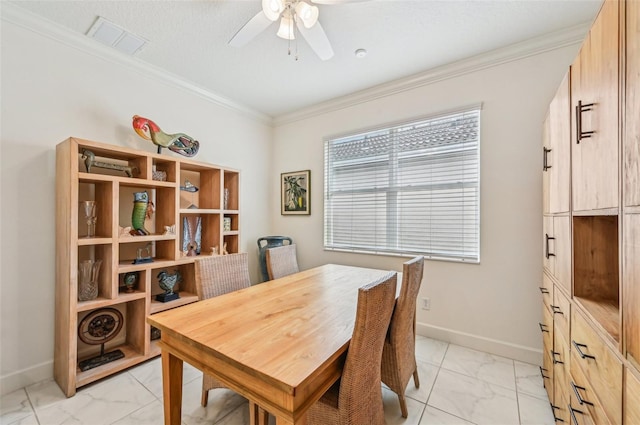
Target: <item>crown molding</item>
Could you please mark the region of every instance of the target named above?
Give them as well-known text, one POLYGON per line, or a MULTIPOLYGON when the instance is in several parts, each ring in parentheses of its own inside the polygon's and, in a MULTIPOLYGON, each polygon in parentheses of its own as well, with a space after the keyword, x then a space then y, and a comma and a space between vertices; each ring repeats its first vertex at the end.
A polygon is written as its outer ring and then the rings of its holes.
POLYGON ((589 22, 572 27, 530 39, 455 62, 441 66, 403 78, 369 88, 307 107, 291 113, 284 114, 274 117, 273 123, 275 127, 354 106, 420 87, 514 61, 541 54, 546 52, 581 43, 590 28, 591 23, 589 22))
POLYGON ((108 61, 114 64, 124 66, 142 75, 170 84, 179 89, 184 90, 224 108, 232 110, 242 115, 270 126, 274 123, 270 116, 212 92, 167 71, 149 64, 137 58, 128 56, 72 30, 41 17, 27 10, 6 1, 1 1, 0 8, 1 20, 13 24, 81 51, 85 53, 108 61))

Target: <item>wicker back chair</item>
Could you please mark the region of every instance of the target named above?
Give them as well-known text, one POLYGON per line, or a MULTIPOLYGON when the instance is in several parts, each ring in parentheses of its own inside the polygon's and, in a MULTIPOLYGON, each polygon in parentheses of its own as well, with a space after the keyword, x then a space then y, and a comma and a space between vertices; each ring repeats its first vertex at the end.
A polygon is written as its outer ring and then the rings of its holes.
MULTIPOLYGON (((251 285, 248 266, 248 253, 240 253, 218 256, 198 257, 195 262, 195 277, 196 289, 199 299, 207 299, 249 287, 251 285)), ((208 402, 208 393, 210 389, 223 388, 228 388, 212 376, 205 373, 203 376, 202 397, 201 402, 202 406, 206 407, 208 402)))
POLYGON ((408 413, 404 396, 405 390, 411 376, 413 375, 415 386, 419 388, 419 380, 415 355, 415 331, 416 301, 423 275, 424 257, 420 256, 404 263, 401 291, 392 316, 387 337, 385 341, 382 359, 382 367, 381 372, 382 382, 398 395, 402 416, 406 418, 408 413))
POLYGON ((268 249, 265 256, 269 278, 271 280, 275 279, 299 272, 296 254, 296 244, 292 244, 268 249))
POLYGON ((309 425, 377 425, 385 423, 381 390, 380 367, 383 345, 394 306, 397 280, 397 273, 391 272, 383 278, 360 288, 358 294, 358 302, 354 328, 341 378, 308 410, 307 419, 309 425))

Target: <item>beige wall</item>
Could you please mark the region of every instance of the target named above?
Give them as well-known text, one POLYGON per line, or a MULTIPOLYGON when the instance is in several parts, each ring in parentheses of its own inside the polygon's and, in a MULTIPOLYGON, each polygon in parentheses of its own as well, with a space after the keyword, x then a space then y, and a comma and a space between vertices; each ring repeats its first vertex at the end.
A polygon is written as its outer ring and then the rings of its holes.
POLYGON ((311 169, 312 216, 280 216, 277 205, 270 205, 273 212, 272 228, 274 233, 291 236, 297 244, 301 268, 307 268, 329 262, 401 270, 402 258, 323 251, 323 138, 329 136, 431 114, 481 102, 483 106, 481 118, 481 263, 477 265, 427 260, 420 296, 431 298, 431 311, 418 310, 419 332, 455 342, 532 362, 541 362, 540 313, 538 288, 541 278, 541 126, 548 103, 577 50, 577 45, 556 50, 419 87, 353 106, 276 127, 274 137, 272 177, 273 200, 277 202, 279 172, 311 169))
POLYGON ((250 266, 253 282, 258 281, 259 277, 255 240, 267 232, 270 224, 266 207, 269 199, 265 176, 269 174, 271 127, 220 106, 173 85, 147 76, 131 68, 98 57, 3 21, 1 37, 2 90, 1 95, 1 252, 0 321, 1 331, 0 354, 0 380, 2 393, 36 381, 52 377, 54 315, 55 152, 55 145, 70 136, 146 150, 153 152, 155 147, 135 134, 131 127, 132 115, 137 114, 151 118, 166 132, 185 132, 201 141, 201 150, 195 159, 241 169, 241 250, 252 253, 250 266))

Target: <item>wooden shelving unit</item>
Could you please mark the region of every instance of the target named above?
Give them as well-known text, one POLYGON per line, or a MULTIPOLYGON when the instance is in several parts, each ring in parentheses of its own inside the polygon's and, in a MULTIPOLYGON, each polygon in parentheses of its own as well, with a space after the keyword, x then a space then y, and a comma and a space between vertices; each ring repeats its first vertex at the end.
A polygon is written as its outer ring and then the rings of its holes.
POLYGON ((201 255, 210 255, 214 246, 220 251, 225 244, 229 253, 238 252, 240 231, 239 194, 239 171, 223 167, 171 156, 151 153, 74 138, 69 138, 58 145, 56 151, 56 194, 57 198, 56 225, 56 306, 54 377, 65 394, 72 397, 78 388, 161 354, 156 340, 151 340, 151 328, 145 321, 148 315, 198 301, 194 283, 193 256, 186 256, 183 250, 183 225, 185 217, 199 218, 201 225, 201 255), (123 327, 116 336, 105 344, 105 351, 121 350, 124 357, 84 371, 79 368, 79 361, 100 355, 100 345, 85 344, 78 336, 78 326, 84 317, 102 308, 114 308, 123 315, 123 327), (139 236, 121 235, 121 229, 132 225, 133 192, 148 192, 156 211, 144 222, 149 235, 139 236), (81 260, 103 260, 98 279, 98 297, 87 301, 78 301, 78 265, 81 260), (182 279, 176 288, 181 298, 164 303, 155 300, 155 296, 163 292, 158 283, 158 274, 162 271, 179 272, 182 279), (87 200, 96 201, 97 217, 95 236, 89 238, 79 203, 87 200), (130 178, 122 171, 94 166, 87 172, 82 155, 84 149, 92 151, 99 162, 136 168, 130 178), (123 281, 125 273, 137 272, 137 284, 133 292, 126 292, 123 281), (132 264, 140 247, 151 253, 152 263, 132 264), (231 217, 232 231, 223 231, 223 217, 231 217), (154 170, 166 173, 166 181, 154 180, 154 170), (181 190, 188 182, 199 189, 195 192, 181 190), (175 233, 166 233, 165 228, 175 226, 175 233))

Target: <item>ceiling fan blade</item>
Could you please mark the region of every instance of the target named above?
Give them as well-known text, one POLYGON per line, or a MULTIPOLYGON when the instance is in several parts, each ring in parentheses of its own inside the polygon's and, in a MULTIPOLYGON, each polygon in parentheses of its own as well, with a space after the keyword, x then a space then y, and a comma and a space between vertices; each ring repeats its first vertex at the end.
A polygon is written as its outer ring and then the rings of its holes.
POLYGON ((269 20, 262 10, 260 11, 237 32, 229 42, 229 45, 236 47, 241 47, 245 45, 268 27, 274 21, 269 20))
POLYGON ((333 5, 338 4, 353 3, 369 1, 370 0, 309 0, 313 3, 325 5, 333 5))
POLYGON ((321 60, 327 60, 334 56, 334 52, 330 43, 322 27, 318 21, 312 28, 308 29, 305 27, 301 20, 296 20, 298 30, 321 60))

